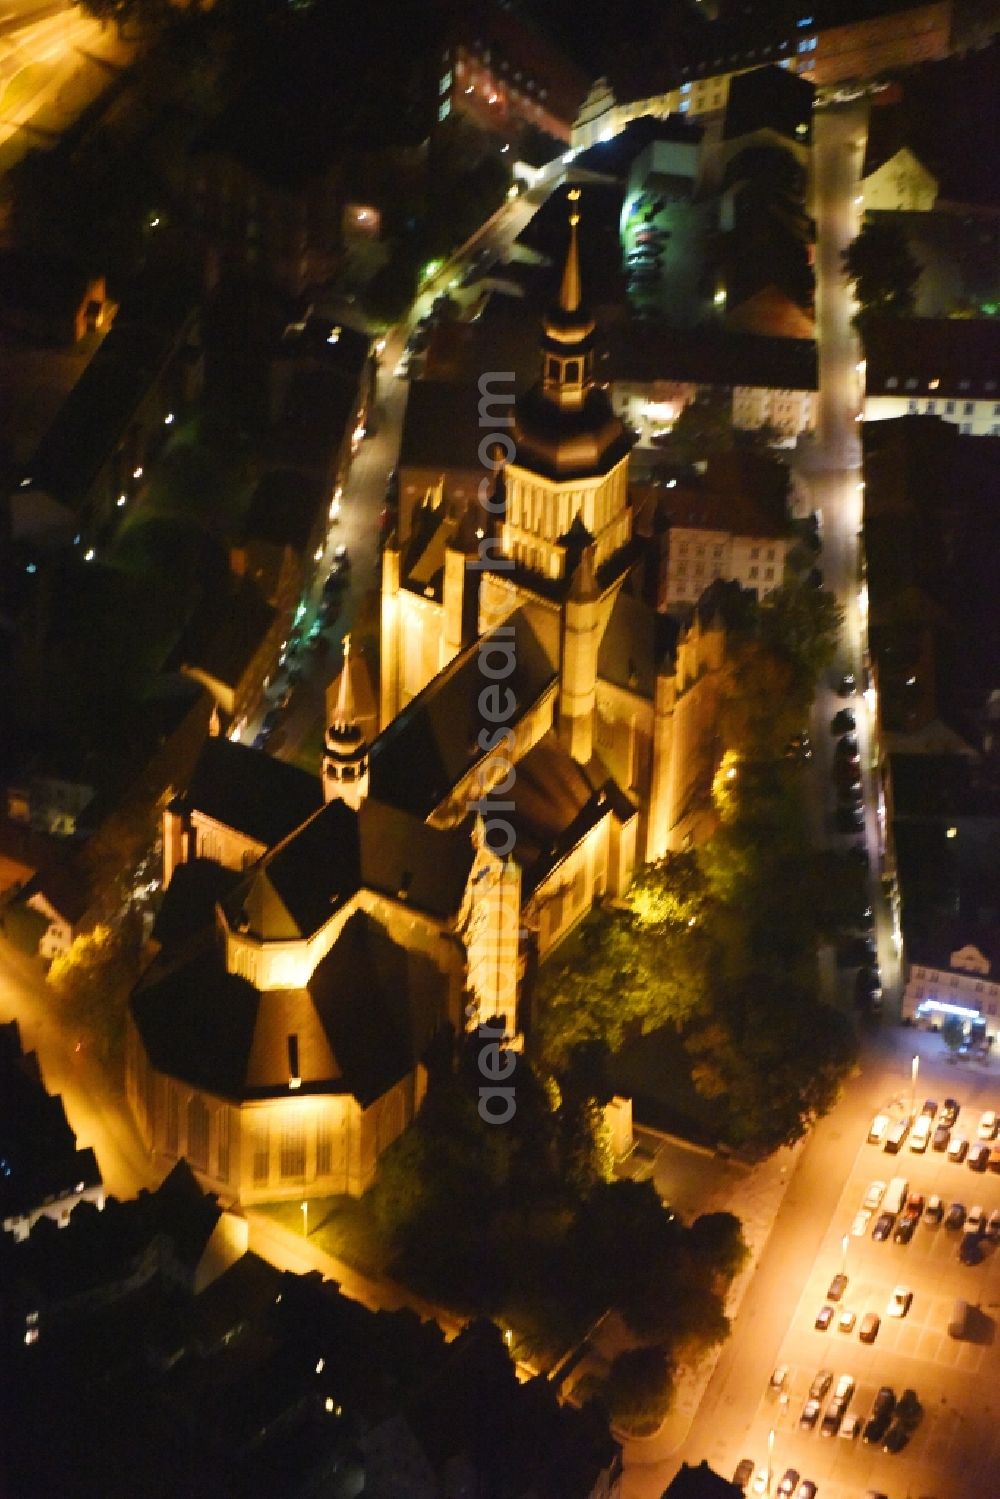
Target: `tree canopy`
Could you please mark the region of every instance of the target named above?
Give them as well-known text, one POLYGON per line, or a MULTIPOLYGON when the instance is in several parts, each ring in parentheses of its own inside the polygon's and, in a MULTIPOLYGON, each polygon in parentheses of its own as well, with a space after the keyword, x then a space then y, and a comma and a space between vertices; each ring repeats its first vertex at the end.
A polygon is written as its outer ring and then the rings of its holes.
POLYGON ((853 282, 859 310, 854 321, 862 331, 866 322, 877 316, 900 317, 913 315, 916 287, 923 267, 912 255, 904 230, 890 218, 880 219, 866 219, 859 233, 842 254, 845 276, 853 282))

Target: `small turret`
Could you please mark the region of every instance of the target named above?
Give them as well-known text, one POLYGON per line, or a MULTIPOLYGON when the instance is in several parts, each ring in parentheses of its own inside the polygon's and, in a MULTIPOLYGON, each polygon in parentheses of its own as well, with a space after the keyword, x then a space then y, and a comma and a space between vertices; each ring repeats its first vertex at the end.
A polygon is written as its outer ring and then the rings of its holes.
POLYGON ((324 801, 341 799, 357 811, 367 794, 369 777, 368 742, 359 720, 350 651, 350 635, 345 635, 343 646, 344 660, 338 683, 337 697, 331 722, 326 730, 322 770, 324 801))

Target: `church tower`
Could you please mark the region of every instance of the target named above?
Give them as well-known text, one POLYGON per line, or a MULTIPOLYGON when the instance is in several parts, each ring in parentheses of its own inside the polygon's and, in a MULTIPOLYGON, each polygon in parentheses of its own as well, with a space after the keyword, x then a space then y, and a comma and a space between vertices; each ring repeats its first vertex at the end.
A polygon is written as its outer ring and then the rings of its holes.
POLYGON ((513 431, 514 454, 504 467, 506 509, 501 531, 501 551, 518 565, 551 582, 568 582, 577 559, 565 543, 577 516, 594 542, 594 569, 600 568, 631 539, 632 521, 627 489, 627 468, 632 439, 614 413, 606 390, 595 381, 594 356, 596 324, 583 302, 578 247, 580 189, 570 189, 569 241, 557 301, 542 320, 540 380, 516 403, 513 431))
POLYGON ((323 792, 326 803, 338 798, 357 811, 367 794, 369 777, 368 744, 359 720, 350 651, 350 635, 345 635, 343 645, 344 659, 338 685, 337 698, 331 722, 326 731, 322 769, 323 792))

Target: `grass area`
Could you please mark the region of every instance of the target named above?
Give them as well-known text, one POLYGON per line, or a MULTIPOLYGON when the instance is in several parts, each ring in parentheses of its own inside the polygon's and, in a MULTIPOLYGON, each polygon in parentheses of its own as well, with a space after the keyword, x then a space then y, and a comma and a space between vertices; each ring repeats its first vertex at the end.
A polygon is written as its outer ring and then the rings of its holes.
MULTIPOLYGON (((344 1261, 363 1274, 374 1276, 391 1273, 391 1254, 381 1233, 368 1200, 341 1196, 309 1198, 309 1239, 325 1252, 344 1261)), ((262 1205, 258 1210, 292 1232, 300 1234, 304 1225, 300 1198, 294 1201, 262 1205)))

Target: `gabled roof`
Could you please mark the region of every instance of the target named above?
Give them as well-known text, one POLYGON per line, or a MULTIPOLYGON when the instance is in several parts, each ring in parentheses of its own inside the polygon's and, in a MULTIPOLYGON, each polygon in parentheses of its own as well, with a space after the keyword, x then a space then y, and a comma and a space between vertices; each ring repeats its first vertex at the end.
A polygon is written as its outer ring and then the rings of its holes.
POLYGON ((471 835, 472 815, 453 830, 434 828, 410 813, 368 798, 362 805, 359 815, 361 850, 361 882, 364 887, 443 919, 458 912, 475 858, 471 835))
POLYGON ((180 801, 184 811, 201 813, 268 848, 282 840, 323 805, 319 779, 294 766, 220 736, 212 736, 205 742, 188 789, 180 801))
POLYGON ((296 1038, 296 1063, 303 1093, 348 1092, 366 1105, 408 1072, 443 1014, 447 979, 424 954, 403 949, 373 918, 356 911, 304 988, 260 991, 245 980, 226 973, 222 949, 209 932, 174 964, 155 962, 131 998, 132 1014, 153 1069, 216 1095, 236 1100, 287 1094, 291 1063, 289 1037, 296 1038))
POLYGON ((153 927, 152 937, 165 947, 171 947, 200 931, 212 922, 216 904, 224 899, 242 879, 242 874, 207 858, 198 858, 176 866, 165 893, 153 927))
MULTIPOLYGON (((480 656, 493 636, 488 635, 460 654, 415 697, 387 727, 373 744, 369 763, 373 798, 425 819, 485 754, 479 744, 479 733, 495 733, 496 725, 483 717, 479 697, 490 684, 482 673, 480 656)), ((535 634, 524 609, 519 609, 499 628, 506 633, 501 638, 514 661, 513 670, 501 685, 512 694, 514 706, 508 722, 513 727, 555 681, 558 673, 535 634)))
POLYGON ((358 889, 360 877, 360 851, 357 813, 340 800, 334 800, 317 811, 301 826, 262 857, 245 879, 223 902, 223 910, 232 927, 264 940, 294 940, 311 936, 325 924, 333 913, 358 889))

